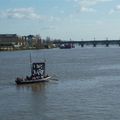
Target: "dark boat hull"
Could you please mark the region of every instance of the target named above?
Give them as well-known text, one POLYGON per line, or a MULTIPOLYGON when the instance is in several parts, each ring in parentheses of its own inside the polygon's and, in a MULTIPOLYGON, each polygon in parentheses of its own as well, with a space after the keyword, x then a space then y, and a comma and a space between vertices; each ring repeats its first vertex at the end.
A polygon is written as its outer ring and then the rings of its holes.
POLYGON ((66 44, 62 45, 58 48, 63 49, 68 49, 75 48, 75 46, 71 44, 66 44))
POLYGON ((20 85, 18 84, 28 84, 37 83, 44 82, 48 82, 51 77, 52 76, 49 76, 44 78, 32 80, 27 80, 20 78, 18 78, 15 80, 16 84, 20 85))

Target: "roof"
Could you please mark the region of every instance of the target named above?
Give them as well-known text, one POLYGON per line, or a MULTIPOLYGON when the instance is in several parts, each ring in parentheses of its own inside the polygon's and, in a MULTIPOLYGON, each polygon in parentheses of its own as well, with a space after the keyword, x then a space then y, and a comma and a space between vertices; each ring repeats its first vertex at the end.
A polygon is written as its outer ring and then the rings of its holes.
POLYGON ((17 34, 0 34, 0 37, 17 37, 17 34))

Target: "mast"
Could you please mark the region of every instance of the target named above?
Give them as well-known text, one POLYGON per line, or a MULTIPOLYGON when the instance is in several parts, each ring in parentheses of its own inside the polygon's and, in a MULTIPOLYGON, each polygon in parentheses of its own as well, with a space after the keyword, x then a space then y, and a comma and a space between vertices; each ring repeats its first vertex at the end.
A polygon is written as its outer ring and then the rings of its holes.
POLYGON ((32 74, 32 62, 31 51, 30 53, 30 64, 31 76, 32 74))
POLYGON ((46 74, 46 58, 44 61, 44 77, 46 74))

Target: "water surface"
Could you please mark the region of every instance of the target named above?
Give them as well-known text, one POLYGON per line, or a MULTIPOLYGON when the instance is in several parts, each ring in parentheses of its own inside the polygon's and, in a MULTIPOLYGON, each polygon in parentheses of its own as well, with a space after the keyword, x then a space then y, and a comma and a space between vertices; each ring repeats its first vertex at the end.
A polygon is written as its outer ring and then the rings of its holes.
POLYGON ((101 47, 91 48, 93 47, 86 48, 88 47, 80 48, 79 47, 74 49, 58 49, 42 50, 26 51, 4 52, 0 52, 0 120, 61 120, 120 120, 120 59, 120 47, 101 47), (58 81, 51 81, 47 83, 43 84, 37 84, 17 86, 14 81, 17 76, 21 76, 25 77, 25 76, 30 74, 30 68, 29 57, 30 51, 32 54, 32 61, 36 62, 46 60, 47 66, 46 64, 47 73, 60 80, 58 81))

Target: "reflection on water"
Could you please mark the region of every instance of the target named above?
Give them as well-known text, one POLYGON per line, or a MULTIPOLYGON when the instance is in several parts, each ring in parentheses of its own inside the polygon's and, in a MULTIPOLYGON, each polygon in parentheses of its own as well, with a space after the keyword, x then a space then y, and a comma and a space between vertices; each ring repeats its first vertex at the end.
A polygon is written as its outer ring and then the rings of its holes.
POLYGON ((26 84, 20 85, 16 85, 17 90, 24 90, 36 92, 40 92, 40 91, 44 90, 47 84, 48 83, 36 83, 32 84, 26 84))

